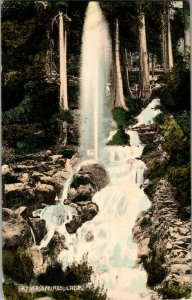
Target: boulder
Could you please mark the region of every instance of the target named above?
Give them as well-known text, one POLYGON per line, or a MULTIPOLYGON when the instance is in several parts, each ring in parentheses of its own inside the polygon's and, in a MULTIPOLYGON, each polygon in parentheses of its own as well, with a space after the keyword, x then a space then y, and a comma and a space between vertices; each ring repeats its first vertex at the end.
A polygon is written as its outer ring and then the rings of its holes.
POLYGON ((41 202, 45 203, 46 204, 54 204, 55 202, 56 193, 54 187, 51 185, 46 184, 42 184, 39 182, 36 186, 35 190, 35 195, 37 199, 41 202))
POLYGON ((150 239, 148 238, 146 238, 141 241, 140 242, 138 248, 138 257, 141 258, 145 258, 149 256, 149 254, 151 251, 149 247, 149 243, 150 239))
POLYGON ((33 264, 33 269, 35 276, 39 276, 41 274, 46 272, 47 268, 47 267, 51 265, 51 259, 44 250, 38 248, 40 247, 37 246, 32 246, 32 247, 28 249, 28 253, 32 260, 33 264))
POLYGON ((3 247, 10 248, 22 246, 26 245, 30 240, 32 236, 31 233, 30 228, 26 221, 21 215, 24 209, 18 210, 13 211, 13 210, 7 208, 3 208, 2 211, 2 222, 3 242, 3 247))
POLYGON ((100 165, 96 163, 92 163, 94 164, 89 164, 82 166, 78 172, 73 176, 73 179, 70 188, 68 192, 68 198, 71 202, 90 201, 92 200, 93 196, 96 192, 102 188, 104 188, 109 182, 109 178, 107 173, 105 169, 100 165))
POLYGON ((35 195, 33 189, 27 184, 23 183, 19 182, 21 183, 5 184, 4 187, 4 207, 6 207, 13 208, 11 207, 17 208, 22 205, 30 204, 31 201, 35 199, 35 195))
POLYGON ((29 218, 29 223, 33 231, 35 238, 36 244, 39 245, 41 241, 45 236, 47 232, 46 225, 45 221, 41 219, 37 218, 29 218))

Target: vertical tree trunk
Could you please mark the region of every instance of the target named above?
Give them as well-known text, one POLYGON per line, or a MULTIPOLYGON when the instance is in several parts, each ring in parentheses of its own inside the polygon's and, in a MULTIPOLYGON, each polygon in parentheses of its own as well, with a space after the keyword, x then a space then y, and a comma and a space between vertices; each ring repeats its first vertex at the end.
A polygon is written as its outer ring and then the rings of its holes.
POLYGON ((117 18, 115 21, 115 58, 116 76, 116 92, 115 107, 120 107, 126 110, 127 110, 127 108, 125 104, 125 102, 123 90, 123 84, 121 71, 120 58, 120 51, 119 32, 119 21, 117 18))
POLYGON ((146 37, 145 18, 145 17, 144 13, 140 13, 139 17, 140 23, 139 30, 139 34, 140 52, 140 85, 141 97, 146 98, 147 94, 147 93, 149 90, 150 85, 149 76, 149 72, 148 55, 146 37))
POLYGON ((185 1, 183 1, 183 6, 184 22, 184 56, 187 61, 189 60, 190 48, 190 10, 189 3, 188 3, 185 1))
POLYGON ((64 28, 63 12, 59 12, 59 40, 60 60, 60 107, 64 109, 68 109, 67 89, 67 34, 65 29, 64 28))
POLYGON ((169 3, 165 2, 164 1, 163 13, 161 17, 162 23, 162 49, 163 63, 164 71, 167 72, 171 69, 173 68, 173 61, 172 42, 171 35, 170 22, 170 18, 169 3))
POLYGON ((154 78, 155 74, 154 65, 155 61, 154 63, 154 54, 152 54, 152 84, 154 84, 155 83, 154 78))
POLYGON ((171 30, 170 26, 170 22, 169 9, 168 12, 168 52, 169 66, 169 70, 173 68, 173 56, 172 45, 171 30))
POLYGON ((125 63, 125 73, 126 79, 127 91, 130 97, 133 98, 134 98, 133 94, 130 87, 129 74, 129 68, 131 65, 131 56, 129 52, 128 54, 128 51, 125 47, 124 51, 125 63))

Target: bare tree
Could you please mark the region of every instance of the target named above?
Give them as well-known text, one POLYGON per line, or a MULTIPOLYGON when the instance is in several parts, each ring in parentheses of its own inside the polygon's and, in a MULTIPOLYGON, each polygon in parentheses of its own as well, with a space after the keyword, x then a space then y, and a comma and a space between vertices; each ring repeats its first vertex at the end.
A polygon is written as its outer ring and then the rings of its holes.
POLYGON ((123 85, 121 69, 120 56, 120 49, 119 30, 119 22, 118 17, 115 21, 115 66, 114 71, 115 69, 115 74, 113 75, 113 79, 115 79, 115 101, 114 106, 116 107, 120 107, 126 110, 128 110, 126 106, 125 101, 123 90, 123 85))
POLYGON ((141 97, 144 98, 148 97, 149 92, 150 88, 149 73, 148 54, 146 36, 145 18, 145 14, 142 12, 140 12, 139 17, 140 24, 139 27, 139 37, 140 57, 140 89, 141 97))

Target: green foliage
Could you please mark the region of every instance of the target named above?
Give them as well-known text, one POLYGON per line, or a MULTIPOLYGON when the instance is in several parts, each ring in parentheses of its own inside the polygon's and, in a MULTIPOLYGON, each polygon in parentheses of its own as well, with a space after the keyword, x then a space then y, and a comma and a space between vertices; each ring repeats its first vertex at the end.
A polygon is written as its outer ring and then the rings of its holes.
POLYGON ((153 161, 155 162, 152 162, 151 169, 149 169, 148 179, 149 178, 151 180, 155 179, 159 177, 164 177, 166 175, 167 171, 167 167, 168 163, 166 162, 162 162, 164 163, 157 162, 157 160, 153 161))
POLYGON ((162 299, 179 299, 183 298, 186 299, 190 299, 191 297, 191 287, 188 283, 180 284, 177 282, 170 282, 164 290, 163 293, 164 298, 162 299))
POLYGON ((156 116, 155 116, 153 120, 157 123, 159 124, 163 124, 165 121, 165 114, 164 113, 160 113, 156 116))
POLYGON ((21 248, 16 249, 18 250, 9 250, 3 249, 3 272, 6 277, 11 278, 18 283, 27 284, 29 285, 31 281, 34 276, 33 269, 33 265, 32 261, 30 257, 27 253, 25 249, 21 248))
POLYGON ((116 123, 118 128, 122 128, 122 129, 126 127, 127 121, 127 112, 121 108, 117 107, 118 108, 114 108, 112 112, 113 118, 114 119, 116 123))
POLYGON ((143 155, 145 155, 153 151, 154 149, 155 151, 155 148, 159 145, 157 144, 159 143, 156 142, 152 143, 146 144, 143 151, 143 155))
POLYGON ((166 116, 165 121, 162 125, 159 126, 160 132, 163 136, 164 137, 163 148, 169 153, 176 150, 182 150, 185 146, 187 142, 187 139, 183 132, 183 131, 179 125, 176 121, 173 116, 166 116))
POLYGON ((129 118, 137 116, 141 111, 143 106, 143 101, 142 103, 141 99, 127 99, 126 102, 126 104, 129 110, 127 113, 129 118))
POLYGON ((59 113, 55 115, 55 119, 56 118, 60 120, 65 121, 68 123, 72 123, 73 121, 73 117, 70 110, 66 110, 60 109, 59 113))
POLYGON ((118 129, 116 133, 113 137, 111 141, 109 141, 107 145, 128 145, 129 141, 129 135, 126 134, 122 129, 118 129))
POLYGON ((127 111, 119 107, 113 109, 112 114, 115 121, 119 129, 123 129, 130 125, 134 125, 136 122, 137 121, 133 118, 140 113, 142 107, 142 103, 140 99, 132 99, 130 100, 126 100, 126 104, 129 110, 127 111))
POLYGON ((84 289, 81 291, 76 290, 72 291, 67 291, 63 292, 55 291, 49 294, 55 299, 78 300, 84 299, 97 300, 106 300, 106 293, 102 287, 97 287, 93 284, 91 284, 91 276, 93 272, 92 267, 89 266, 87 262, 86 257, 84 257, 80 264, 74 263, 67 267, 65 271, 62 270, 62 265, 56 262, 51 266, 49 266, 45 274, 39 275, 37 279, 39 284, 48 285, 52 286, 53 285, 61 285, 65 286, 72 285, 83 285, 89 282, 89 286, 84 286, 84 289))
POLYGON ((190 185, 190 164, 189 164, 178 167, 170 167, 168 170, 168 178, 171 184, 177 188, 176 199, 179 203, 181 206, 185 206, 190 205, 191 186, 190 185))
POLYGON ((172 71, 164 75, 164 76, 161 80, 166 83, 165 84, 162 88, 161 88, 159 96, 163 105, 168 109, 171 111, 173 111, 190 110, 190 71, 185 68, 185 67, 186 66, 181 63, 175 66, 172 71))
POLYGON ((55 250, 57 245, 57 241, 53 239, 52 239, 49 244, 48 247, 48 255, 51 257, 52 261, 55 261, 56 257, 56 253, 55 250))
MULTIPOLYGON (((162 282, 165 277, 167 276, 168 272, 168 270, 163 266, 164 262, 164 256, 163 249, 160 245, 156 244, 157 245, 153 246, 153 252, 152 257, 148 260, 146 257, 143 261, 143 265, 145 269, 147 272, 148 277, 147 280, 147 284, 149 287, 153 287, 158 284, 162 282)), ((155 242, 157 240, 156 236, 155 238, 155 242)), ((154 243, 154 241, 150 243, 154 243)))
POLYGON ((3 143, 2 148, 2 162, 3 164, 12 162, 13 160, 14 162, 15 156, 15 150, 13 148, 9 147, 8 143, 3 143))
POLYGON ((69 266, 67 268, 64 272, 62 269, 62 265, 60 263, 56 262, 51 266, 48 267, 46 273, 44 274, 39 275, 37 279, 40 284, 51 285, 51 286, 56 285, 82 285, 82 284, 90 282, 91 278, 92 271, 92 267, 89 266, 87 262, 86 257, 84 257, 81 262, 80 264, 73 263, 69 266))
POLYGON ((179 125, 183 131, 186 136, 189 137, 190 135, 190 123, 191 119, 190 112, 188 111, 184 111, 179 113, 174 114, 174 117, 176 121, 179 125))

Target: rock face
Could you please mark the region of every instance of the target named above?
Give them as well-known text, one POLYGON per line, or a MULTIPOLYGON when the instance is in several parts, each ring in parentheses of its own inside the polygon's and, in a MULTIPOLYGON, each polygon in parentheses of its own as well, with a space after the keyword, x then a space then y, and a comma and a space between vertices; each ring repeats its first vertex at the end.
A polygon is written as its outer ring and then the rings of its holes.
POLYGON ((83 201, 75 204, 69 204, 73 207, 75 207, 78 213, 78 217, 73 219, 70 223, 66 224, 66 227, 69 233, 75 233, 77 230, 83 223, 92 219, 96 216, 99 211, 99 210, 98 206, 94 203, 90 201, 83 201))
POLYGON ((107 173, 103 167, 97 164, 91 164, 86 166, 82 166, 78 173, 74 175, 68 195, 68 199, 72 202, 89 201, 91 201, 93 196, 95 192, 106 186, 109 182, 109 178, 107 174, 107 173))
POLYGON ((25 208, 13 211, 13 210, 7 208, 3 208, 2 213, 2 222, 3 242, 3 247, 10 248, 18 248, 19 246, 23 246, 27 244, 30 240, 32 237, 29 225, 21 215, 22 212, 25 208))
POLYGON ((3 189, 3 206, 9 208, 17 208, 25 204, 29 209, 30 205, 32 207, 34 204, 36 208, 41 208, 42 203, 49 204, 54 204, 55 202, 56 195, 60 195, 65 181, 69 175, 69 171, 66 171, 65 168, 66 159, 64 159, 62 155, 54 155, 49 149, 45 152, 39 153, 38 154, 28 155, 24 158, 20 157, 20 161, 14 164, 9 165, 3 165, 2 169, 3 189))
MULTIPOLYGON (((141 213, 136 222, 133 232, 134 239, 139 245, 138 257, 141 264, 145 261, 154 263, 152 260, 159 251, 161 254, 162 267, 167 270, 167 274, 161 283, 155 285, 155 291, 160 293, 157 299, 162 299, 162 290, 165 290, 168 285, 172 284, 175 286, 184 284, 190 285, 190 280, 191 258, 189 254, 191 249, 190 221, 183 221, 178 216, 178 211, 179 207, 174 198, 175 190, 165 176, 144 181, 145 191, 151 201, 151 206, 149 210, 141 213)), ((149 163, 155 159, 155 164, 157 163, 161 165, 167 158, 166 153, 163 153, 160 144, 156 149, 144 155, 142 159, 148 164, 148 168, 153 168, 149 163)), ((147 130, 147 135, 149 135, 150 130, 148 125, 147 130)), ((157 135, 152 137, 157 140, 158 136, 157 135)), ((141 133, 145 136, 143 128, 141 133)), ((144 175, 147 177, 149 172, 144 175)), ((155 259, 158 259, 157 255, 155 259)), ((153 132, 153 127, 151 129, 153 132)))

